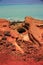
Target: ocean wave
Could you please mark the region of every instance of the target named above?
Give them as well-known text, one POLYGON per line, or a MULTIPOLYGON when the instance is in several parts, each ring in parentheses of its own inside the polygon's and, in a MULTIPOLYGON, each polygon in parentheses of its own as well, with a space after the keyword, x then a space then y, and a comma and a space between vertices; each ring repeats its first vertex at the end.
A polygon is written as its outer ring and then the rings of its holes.
POLYGON ((24 21, 24 19, 22 18, 15 17, 11 17, 9 18, 5 18, 7 19, 11 21, 11 22, 16 21, 16 22, 19 21, 24 21))

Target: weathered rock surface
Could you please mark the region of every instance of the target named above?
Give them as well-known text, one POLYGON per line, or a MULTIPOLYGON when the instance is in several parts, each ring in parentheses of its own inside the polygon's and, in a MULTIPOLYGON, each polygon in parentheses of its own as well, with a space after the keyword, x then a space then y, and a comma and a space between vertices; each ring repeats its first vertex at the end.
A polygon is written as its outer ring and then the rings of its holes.
POLYGON ((29 16, 25 17, 25 20, 23 21, 14 22, 16 21, 12 22, 9 22, 11 21, 4 19, 0 19, 0 63, 2 63, 3 61, 3 63, 9 60, 12 61, 10 60, 15 61, 31 61, 31 59, 36 62, 37 61, 38 62, 42 61, 43 63, 43 20, 38 20, 31 17, 27 17, 29 16))

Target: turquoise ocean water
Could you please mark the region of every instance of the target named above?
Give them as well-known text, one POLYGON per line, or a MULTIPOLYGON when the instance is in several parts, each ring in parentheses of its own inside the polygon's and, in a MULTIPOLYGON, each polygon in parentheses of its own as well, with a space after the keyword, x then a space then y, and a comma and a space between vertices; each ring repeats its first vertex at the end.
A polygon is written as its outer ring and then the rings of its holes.
POLYGON ((30 16, 38 19, 43 19, 43 4, 38 4, 40 5, 36 4, 31 4, 33 5, 0 5, 0 18, 7 18, 13 20, 23 20, 26 16, 30 16))

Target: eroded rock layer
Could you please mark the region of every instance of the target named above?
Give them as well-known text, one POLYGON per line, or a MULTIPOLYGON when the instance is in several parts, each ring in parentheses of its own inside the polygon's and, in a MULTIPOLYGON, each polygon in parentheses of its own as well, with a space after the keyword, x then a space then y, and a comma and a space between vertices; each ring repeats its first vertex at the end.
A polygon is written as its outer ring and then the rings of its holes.
POLYGON ((3 62, 4 59, 6 62, 7 58, 9 60, 13 60, 17 61, 15 60, 20 61, 29 61, 29 59, 32 59, 36 61, 41 61, 42 60, 43 62, 43 20, 38 20, 31 17, 25 17, 25 20, 23 21, 19 21, 15 22, 14 20, 14 22, 10 22, 10 21, 4 19, 0 19, 0 62, 3 62))

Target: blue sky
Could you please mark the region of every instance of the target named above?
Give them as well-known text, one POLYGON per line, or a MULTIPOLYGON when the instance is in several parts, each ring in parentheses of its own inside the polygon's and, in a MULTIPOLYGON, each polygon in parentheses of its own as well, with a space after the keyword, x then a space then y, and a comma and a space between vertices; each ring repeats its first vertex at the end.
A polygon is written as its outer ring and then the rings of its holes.
POLYGON ((36 4, 39 3, 37 4, 43 3, 43 0, 0 0, 0 4, 36 4))

